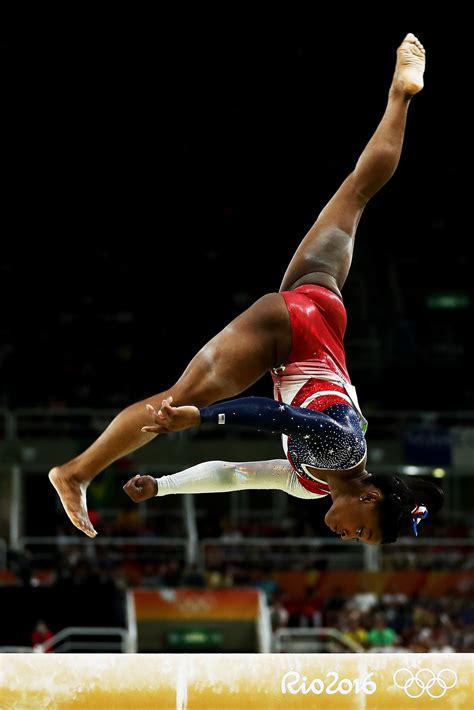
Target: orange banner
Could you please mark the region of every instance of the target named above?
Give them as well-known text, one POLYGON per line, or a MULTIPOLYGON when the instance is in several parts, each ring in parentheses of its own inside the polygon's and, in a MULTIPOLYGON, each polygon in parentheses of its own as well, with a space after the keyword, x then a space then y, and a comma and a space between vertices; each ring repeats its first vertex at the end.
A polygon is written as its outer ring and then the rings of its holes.
POLYGON ((158 590, 142 589, 134 589, 134 598, 137 621, 155 620, 255 620, 259 612, 259 598, 257 590, 251 589, 217 589, 213 590, 180 588, 176 589, 164 588, 158 590))

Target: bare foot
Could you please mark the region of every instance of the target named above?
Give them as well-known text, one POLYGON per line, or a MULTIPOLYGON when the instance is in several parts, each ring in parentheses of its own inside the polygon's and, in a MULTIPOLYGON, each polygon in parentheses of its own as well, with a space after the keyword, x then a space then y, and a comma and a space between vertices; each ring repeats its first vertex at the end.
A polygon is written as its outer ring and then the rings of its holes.
POLYGON ((397 51, 397 59, 394 77, 394 81, 400 85, 406 95, 412 96, 419 92, 423 87, 423 76, 425 68, 425 50, 423 46, 413 34, 409 32, 404 39, 397 51))
POLYGON ((68 474, 62 471, 60 467, 54 467, 49 473, 49 479, 57 492, 64 508, 73 525, 90 537, 93 538, 98 534, 93 527, 88 515, 86 497, 86 490, 89 482, 80 482, 74 474, 68 474))

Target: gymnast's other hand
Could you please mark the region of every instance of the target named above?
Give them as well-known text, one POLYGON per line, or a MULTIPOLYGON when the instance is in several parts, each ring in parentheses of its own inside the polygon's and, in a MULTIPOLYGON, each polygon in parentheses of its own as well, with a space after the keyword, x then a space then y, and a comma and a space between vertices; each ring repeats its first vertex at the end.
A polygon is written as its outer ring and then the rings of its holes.
POLYGON ((157 434, 175 432, 199 426, 201 421, 199 409, 195 406, 172 406, 172 397, 170 396, 162 401, 161 409, 158 411, 150 404, 146 405, 147 412, 152 416, 153 424, 142 427, 141 432, 157 434))
POLYGON ((128 481, 123 487, 123 489, 128 496, 136 503, 141 502, 156 496, 158 489, 157 479, 147 475, 141 475, 137 474, 128 481))

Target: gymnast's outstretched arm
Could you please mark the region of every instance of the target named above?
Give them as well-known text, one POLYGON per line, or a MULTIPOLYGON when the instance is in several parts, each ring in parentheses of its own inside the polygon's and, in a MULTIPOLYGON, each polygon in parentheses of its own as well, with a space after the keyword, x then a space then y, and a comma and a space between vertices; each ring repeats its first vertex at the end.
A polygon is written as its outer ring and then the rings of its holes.
POLYGON ((222 401, 208 407, 182 406, 177 407, 172 404, 172 396, 163 400, 160 410, 156 411, 152 405, 146 406, 153 423, 142 428, 143 431, 159 434, 179 431, 207 424, 213 426, 225 425, 229 427, 248 428, 263 431, 316 439, 327 432, 331 427, 338 434, 350 433, 363 438, 362 424, 358 415, 357 427, 354 431, 354 424, 347 415, 340 423, 324 412, 294 406, 268 398, 253 396, 222 401))
POLYGON ((251 489, 262 490, 281 490, 294 497, 306 499, 315 499, 321 496, 307 490, 299 483, 297 475, 287 460, 282 459, 265 461, 241 462, 207 461, 173 474, 163 476, 158 479, 147 475, 143 476, 137 475, 132 478, 123 486, 124 490, 134 502, 140 502, 156 496, 160 497, 171 494, 218 493, 238 491, 251 489))

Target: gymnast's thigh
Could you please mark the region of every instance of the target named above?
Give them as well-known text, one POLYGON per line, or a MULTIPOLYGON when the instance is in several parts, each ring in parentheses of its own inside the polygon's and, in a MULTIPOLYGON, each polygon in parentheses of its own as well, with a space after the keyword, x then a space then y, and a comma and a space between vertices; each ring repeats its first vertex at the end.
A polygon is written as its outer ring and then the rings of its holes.
POLYGON ((191 361, 172 391, 176 403, 193 403, 199 406, 234 396, 241 393, 273 368, 285 361, 291 349, 291 325, 287 307, 280 293, 271 293, 262 297, 234 320, 206 344, 191 361))

